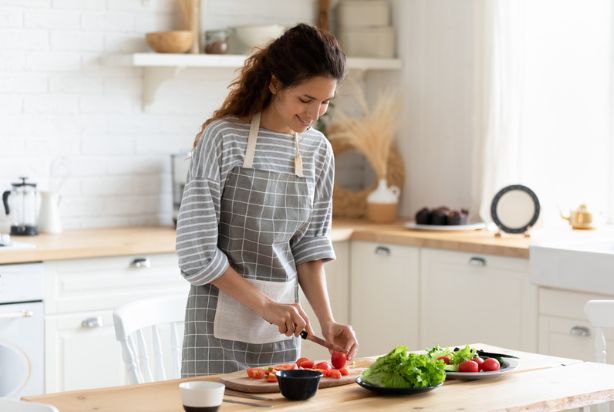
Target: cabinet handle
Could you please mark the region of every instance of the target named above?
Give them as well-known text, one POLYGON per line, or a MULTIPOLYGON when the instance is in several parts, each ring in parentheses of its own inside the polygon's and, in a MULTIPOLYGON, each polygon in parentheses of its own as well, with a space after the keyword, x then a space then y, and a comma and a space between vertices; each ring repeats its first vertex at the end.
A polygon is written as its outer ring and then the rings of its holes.
POLYGON ((28 318, 33 316, 34 314, 32 311, 28 310, 22 310, 20 311, 1 314, 0 315, 0 319, 7 319, 24 318, 28 318))
POLYGON ((469 258, 469 265, 477 267, 485 267, 487 264, 486 260, 484 258, 480 257, 474 257, 476 256, 469 258))
POLYGON ((103 322, 102 317, 93 317, 83 320, 81 323, 82 328, 90 329, 102 327, 103 326, 103 322))
POLYGON ((376 255, 385 256, 389 256, 391 255, 391 251, 390 248, 383 246, 377 246, 375 249, 375 253, 376 255))
POLYGON ((147 268, 151 267, 151 263, 149 259, 144 257, 141 257, 133 259, 130 265, 131 267, 140 269, 141 268, 147 268))
POLYGON ((589 328, 584 326, 573 326, 570 330, 569 334, 573 336, 584 337, 589 337, 591 336, 591 332, 589 328))

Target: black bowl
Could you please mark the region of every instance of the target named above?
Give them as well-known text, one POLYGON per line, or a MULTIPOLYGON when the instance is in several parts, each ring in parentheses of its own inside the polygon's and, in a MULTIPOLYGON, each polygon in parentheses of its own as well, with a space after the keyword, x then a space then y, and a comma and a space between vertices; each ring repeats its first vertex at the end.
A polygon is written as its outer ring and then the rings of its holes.
POLYGON ((282 395, 288 399, 295 400, 305 400, 315 395, 317 390, 322 373, 317 371, 295 369, 297 370, 285 370, 277 371, 276 374, 279 387, 282 395))

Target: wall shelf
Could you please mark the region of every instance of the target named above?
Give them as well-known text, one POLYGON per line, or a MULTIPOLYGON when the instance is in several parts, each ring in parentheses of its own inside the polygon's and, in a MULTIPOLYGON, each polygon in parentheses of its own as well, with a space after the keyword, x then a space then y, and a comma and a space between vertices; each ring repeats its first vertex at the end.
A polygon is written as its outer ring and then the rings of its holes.
MULTIPOLYGON (((243 55, 218 55, 196 54, 172 54, 150 53, 136 53, 134 54, 119 54, 103 56, 101 60, 103 64, 112 66, 140 67, 145 69, 144 74, 143 105, 146 107, 153 103, 156 92, 163 82, 176 76, 185 68, 241 68, 247 56, 243 55)), ((371 70, 400 70, 402 66, 401 59, 389 59, 369 58, 349 57, 347 61, 349 70, 363 72, 371 70)))

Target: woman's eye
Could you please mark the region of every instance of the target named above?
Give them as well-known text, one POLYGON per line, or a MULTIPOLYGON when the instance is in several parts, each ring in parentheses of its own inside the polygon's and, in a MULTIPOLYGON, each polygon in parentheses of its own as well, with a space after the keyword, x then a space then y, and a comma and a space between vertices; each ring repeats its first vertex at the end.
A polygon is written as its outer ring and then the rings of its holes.
POLYGON ((301 98, 298 99, 303 103, 309 103, 310 101, 309 100, 305 100, 301 98))

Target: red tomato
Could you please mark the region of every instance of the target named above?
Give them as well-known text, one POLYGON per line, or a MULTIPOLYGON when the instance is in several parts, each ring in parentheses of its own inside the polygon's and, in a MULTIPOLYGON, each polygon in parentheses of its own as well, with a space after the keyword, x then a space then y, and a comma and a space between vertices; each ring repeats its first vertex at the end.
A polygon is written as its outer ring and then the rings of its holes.
POLYGON ((332 368, 330 364, 328 362, 324 361, 323 362, 319 362, 316 364, 314 366, 315 369, 323 370, 324 371, 329 370, 332 368))
POLYGON ((437 360, 441 360, 447 365, 449 365, 450 361, 449 356, 441 356, 437 358, 437 360))
POLYGON ((343 367, 339 369, 341 373, 341 375, 346 376, 348 376, 350 373, 348 368, 347 367, 343 367))
POLYGON ((269 382, 277 382, 277 378, 275 374, 273 373, 269 373, 266 378, 266 381, 269 382))
POLYGON ((478 364, 478 368, 480 371, 484 368, 483 367, 484 360, 478 356, 477 356, 472 360, 478 364))
POLYGON ((479 370, 477 362, 476 362, 472 360, 468 360, 461 363, 460 362, 459 368, 459 372, 469 372, 473 373, 474 372, 478 372, 479 370))
POLYGON ((301 357, 296 361, 296 365, 297 365, 302 368, 313 368, 314 364, 314 362, 310 359, 305 357, 301 357))
POLYGON ((347 361, 347 357, 346 353, 340 352, 333 352, 331 356, 331 362, 334 368, 337 369, 344 367, 347 361))
POLYGON ((489 358, 485 359, 483 364, 482 366, 482 370, 486 372, 489 371, 496 371, 500 370, 500 364, 498 360, 494 358, 489 358))
POLYGON ((332 369, 328 371, 327 372, 327 377, 335 379, 340 379, 342 375, 342 374, 339 369, 332 369))
POLYGON ((247 374, 249 378, 258 379, 260 379, 264 377, 267 373, 264 369, 258 368, 248 368, 247 370, 247 374))
POLYGON ((293 369, 293 364, 278 364, 280 365, 276 365, 272 368, 275 370, 288 370, 293 369))

